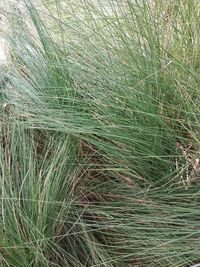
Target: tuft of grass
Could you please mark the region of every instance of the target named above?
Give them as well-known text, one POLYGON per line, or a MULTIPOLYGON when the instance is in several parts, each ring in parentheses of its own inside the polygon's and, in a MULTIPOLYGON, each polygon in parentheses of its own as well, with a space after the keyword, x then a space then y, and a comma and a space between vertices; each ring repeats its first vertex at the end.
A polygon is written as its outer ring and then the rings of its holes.
POLYGON ((0 171, 0 262, 2 267, 99 266, 113 267, 144 266, 188 266, 200 262, 199 251, 199 189, 199 68, 199 3, 187 0, 169 1, 101 1, 84 0, 79 3, 72 1, 44 0, 40 2, 25 0, 20 8, 8 8, 10 62, 3 76, 1 86, 0 171))

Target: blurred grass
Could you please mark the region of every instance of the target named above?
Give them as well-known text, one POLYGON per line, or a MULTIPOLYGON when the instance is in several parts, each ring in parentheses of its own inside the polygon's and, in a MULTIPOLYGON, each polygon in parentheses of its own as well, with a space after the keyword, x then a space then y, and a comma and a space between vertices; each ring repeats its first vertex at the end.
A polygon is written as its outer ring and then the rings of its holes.
POLYGON ((39 3, 24 0, 24 7, 16 8, 8 7, 9 32, 7 37, 10 51, 10 61, 1 86, 1 118, 0 149, 1 179, 0 239, 1 267, 94 266, 122 267, 133 266, 188 266, 200 262, 199 249, 200 235, 199 214, 199 83, 199 2, 186 0, 170 1, 99 1, 85 0, 80 2, 55 0, 39 3))

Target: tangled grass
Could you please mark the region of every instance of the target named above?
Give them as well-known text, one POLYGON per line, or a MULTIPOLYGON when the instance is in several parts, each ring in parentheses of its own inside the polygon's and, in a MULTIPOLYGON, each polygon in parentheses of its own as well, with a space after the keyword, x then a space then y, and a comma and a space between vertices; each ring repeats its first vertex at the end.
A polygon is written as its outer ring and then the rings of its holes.
POLYGON ((10 62, 1 79, 0 175, 0 262, 2 267, 76 267, 83 266, 115 267, 142 266, 186 267, 200 262, 199 248, 200 242, 199 206, 200 202, 199 125, 200 82, 199 75, 199 51, 200 43, 199 6, 198 2, 188 0, 168 1, 120 1, 108 0, 108 2, 87 0, 79 2, 56 0, 39 2, 24 0, 22 10, 7 6, 10 29, 7 36, 10 52, 10 62))

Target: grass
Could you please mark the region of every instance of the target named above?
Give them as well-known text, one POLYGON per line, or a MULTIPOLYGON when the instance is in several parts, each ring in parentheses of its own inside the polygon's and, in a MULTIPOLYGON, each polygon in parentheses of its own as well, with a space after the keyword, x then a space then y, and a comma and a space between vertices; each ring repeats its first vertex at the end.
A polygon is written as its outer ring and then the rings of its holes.
POLYGON ((22 10, 7 6, 10 29, 7 37, 10 51, 10 62, 1 79, 1 96, 0 161, 1 169, 0 186, 0 262, 2 267, 47 267, 66 266, 111 267, 164 266, 189 267, 200 262, 199 250, 200 238, 199 211, 200 198, 199 167, 199 50, 199 3, 190 0, 165 1, 97 1, 85 0, 78 3, 71 1, 45 0, 41 3, 24 0, 22 10))

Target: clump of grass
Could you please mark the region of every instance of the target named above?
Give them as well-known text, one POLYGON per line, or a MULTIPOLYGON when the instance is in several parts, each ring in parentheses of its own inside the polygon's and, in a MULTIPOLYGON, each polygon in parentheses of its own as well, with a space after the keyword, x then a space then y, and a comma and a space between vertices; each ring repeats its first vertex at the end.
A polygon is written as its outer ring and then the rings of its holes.
POLYGON ((44 1, 38 5, 26 0, 22 11, 10 10, 10 33, 8 37, 12 59, 1 88, 2 97, 1 142, 1 178, 0 241, 1 265, 14 267, 65 266, 108 266, 112 267, 141 266, 188 266, 200 261, 199 252, 199 211, 199 134, 199 92, 198 56, 199 46, 199 4, 194 2, 179 0, 178 2, 146 1, 103 2, 85 1, 79 4, 69 1, 67 7, 65 1, 44 1))

